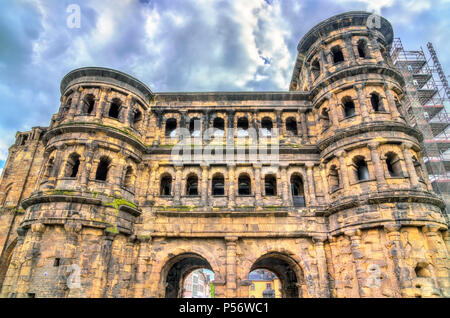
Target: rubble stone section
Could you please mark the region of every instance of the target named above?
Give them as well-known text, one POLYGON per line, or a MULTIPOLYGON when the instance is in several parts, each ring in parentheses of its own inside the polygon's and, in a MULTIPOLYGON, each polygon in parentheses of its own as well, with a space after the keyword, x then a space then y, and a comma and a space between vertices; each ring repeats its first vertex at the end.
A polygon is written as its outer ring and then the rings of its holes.
POLYGON ((368 12, 350 12, 330 18, 314 27, 300 42, 289 92, 154 93, 146 85, 124 73, 102 68, 85 68, 71 71, 61 82, 61 106, 48 127, 37 127, 28 132, 20 132, 10 150, 0 183, 0 297, 176 297, 182 294, 183 279, 196 268, 207 268, 214 272, 215 297, 248 297, 250 271, 262 268, 272 271, 281 281, 282 297, 449 297, 448 222, 443 214, 444 202, 431 188, 422 159, 420 143, 422 135, 405 121, 404 109, 395 103, 404 98, 404 78, 393 66, 388 55, 393 36, 391 25, 382 17, 378 28, 367 27, 368 12), (275 164, 224 161, 172 164, 170 151, 176 142, 170 135, 174 127, 190 128, 191 119, 200 118, 202 131, 219 126, 225 136, 246 118, 250 127, 261 128, 271 120, 272 127, 279 129, 279 161, 275 164), (248 194, 242 194, 240 188, 249 178, 248 194))

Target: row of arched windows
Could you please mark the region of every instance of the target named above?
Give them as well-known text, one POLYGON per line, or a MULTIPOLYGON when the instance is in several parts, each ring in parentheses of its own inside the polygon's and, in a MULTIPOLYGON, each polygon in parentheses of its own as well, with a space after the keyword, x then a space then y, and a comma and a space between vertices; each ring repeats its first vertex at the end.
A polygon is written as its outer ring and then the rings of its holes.
MULTIPOLYGON (((304 204, 304 188, 301 176, 297 174, 293 174, 290 181, 291 187, 291 195, 296 198, 304 204)), ((220 173, 217 173, 213 175, 211 182, 211 192, 213 196, 221 196, 225 195, 225 179, 224 175, 220 173)), ((250 176, 246 172, 239 175, 238 180, 238 195, 243 196, 252 195, 252 184, 250 176)), ((186 196, 199 196, 199 180, 197 174, 189 174, 186 180, 185 190, 186 196)), ((264 196, 277 196, 277 180, 276 176, 272 174, 269 174, 264 177, 264 196)), ((168 173, 164 173, 160 178, 160 196, 172 196, 172 175, 168 173)))
MULTIPOLYGON (((248 136, 248 130, 250 126, 249 121, 247 117, 239 117, 237 120, 237 132, 238 136, 248 136)), ((176 118, 169 118, 166 120, 165 131, 165 136, 170 137, 176 137, 176 130, 178 127, 178 123, 176 118)), ((225 125, 224 118, 216 117, 212 122, 214 131, 214 135, 219 137, 224 135, 225 125)), ((274 127, 272 119, 269 117, 264 117, 261 121, 261 131, 264 136, 271 136, 273 127, 274 127)), ((288 117, 285 121, 285 126, 286 132, 293 135, 297 135, 298 133, 297 121, 295 117, 288 117)), ((189 120, 189 131, 192 136, 198 136, 201 125, 201 119, 196 117, 189 120)))
MULTIPOLYGON (((355 103, 353 98, 349 96, 346 96, 341 99, 341 104, 342 114, 343 118, 348 118, 352 117, 356 115, 356 110, 355 103)), ((382 98, 377 92, 373 92, 369 95, 370 97, 370 105, 375 113, 385 112, 386 110, 385 106, 383 105, 382 98)), ((331 124, 329 112, 329 109, 325 107, 322 110, 319 117, 319 120, 324 128, 328 128, 331 124)), ((398 110, 401 115, 402 113, 401 105, 396 97, 394 97, 395 102, 395 106, 398 110)))
MULTIPOLYGON (((97 102, 93 94, 87 94, 83 97, 82 102, 81 111, 81 115, 93 115, 95 108, 97 102)), ((123 108, 123 102, 118 98, 114 98, 109 104, 107 111, 107 117, 119 120, 121 112, 123 108)), ((142 120, 143 116, 141 111, 137 108, 133 110, 131 122, 134 127, 138 126, 138 125, 142 120)), ((72 98, 68 98, 64 108, 66 112, 72 105, 72 98)))
MULTIPOLYGON (((393 152, 388 152, 383 160, 387 171, 390 177, 395 178, 400 178, 405 176, 402 170, 401 160, 397 154, 393 152)), ((358 155, 352 159, 352 171, 355 181, 365 181, 370 180, 370 175, 366 159, 362 156, 358 155)), ((328 175, 328 184, 331 192, 341 188, 341 181, 337 165, 333 165, 329 168, 328 175)), ((415 171, 417 175, 420 179, 423 179, 423 175, 422 168, 420 163, 414 155, 412 158, 415 171)))
MULTIPOLYGON (((76 153, 72 153, 68 158, 65 165, 64 176, 66 178, 76 178, 79 176, 80 168, 80 155, 76 153)), ((107 181, 110 168, 112 163, 110 158, 106 156, 102 156, 96 168, 95 179, 97 181, 107 181)), ((127 166, 125 172, 122 185, 126 188, 130 188, 133 186, 134 174, 133 168, 131 166, 127 166)), ((53 158, 52 157, 46 167, 52 167, 53 158)))
MULTIPOLYGON (((356 49, 357 57, 365 59, 370 58, 370 53, 366 39, 361 39, 357 42, 356 49)), ((330 54, 333 64, 336 65, 345 61, 345 60, 342 48, 338 44, 330 49, 330 54)), ((315 58, 311 63, 311 71, 315 80, 320 76, 321 72, 321 63, 319 62, 319 58, 315 58)))
MULTIPOLYGON (((354 179, 356 182, 370 180, 370 174, 367 162, 364 156, 358 155, 353 158, 351 167, 354 179)), ((397 154, 391 151, 386 153, 383 159, 386 170, 390 177, 404 177, 401 160, 397 154)), ((80 172, 80 155, 76 153, 72 153, 68 158, 65 165, 64 177, 69 178, 77 178, 80 172)), ((111 165, 111 159, 106 156, 101 156, 96 168, 95 181, 107 181, 111 165)), ((252 195, 252 184, 250 176, 246 173, 241 173, 237 179, 238 195, 244 196, 248 195, 252 195)), ((291 191, 292 196, 304 201, 304 193, 303 182, 301 176, 297 174, 293 174, 290 179, 291 191)), ((225 195, 225 179, 222 173, 217 173, 212 176, 211 191, 213 196, 221 196, 225 195)), ((277 196, 277 178, 272 173, 264 176, 264 196, 277 196)), ((328 182, 331 192, 341 188, 341 181, 338 168, 335 164, 329 168, 328 175, 328 182)), ((197 175, 193 173, 188 175, 186 182, 186 190, 185 192, 187 196, 199 196, 199 179, 197 175)), ((160 178, 160 196, 172 196, 172 175, 168 173, 164 173, 160 178)), ((122 184, 126 188, 131 188, 134 184, 134 171, 132 166, 126 166, 122 184)), ((421 165, 414 155, 412 158, 416 174, 420 179, 424 178, 421 165)), ((47 169, 52 169, 54 158, 50 158, 47 164, 47 169)))

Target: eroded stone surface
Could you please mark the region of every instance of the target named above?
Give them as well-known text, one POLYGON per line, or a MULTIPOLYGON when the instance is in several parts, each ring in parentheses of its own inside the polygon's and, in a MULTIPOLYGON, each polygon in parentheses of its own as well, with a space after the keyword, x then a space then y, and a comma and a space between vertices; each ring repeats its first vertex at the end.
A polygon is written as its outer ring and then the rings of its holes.
POLYGON ((356 12, 334 17, 317 26, 301 40, 289 92, 215 93, 154 93, 139 81, 119 72, 100 68, 87 68, 71 72, 61 81, 61 109, 53 117, 49 127, 35 127, 31 131, 17 134, 16 144, 12 145, 0 184, 0 244, 2 251, 0 278, 2 297, 178 297, 183 277, 198 266, 214 270, 215 297, 248 297, 248 273, 260 267, 270 269, 281 279, 284 297, 449 297, 448 225, 443 210, 444 202, 432 192, 421 156, 421 134, 407 123, 402 106, 397 108, 395 100, 402 101, 404 82, 387 55, 392 39, 391 25, 382 18, 380 30, 366 27, 368 13, 356 12), (175 119, 177 127, 190 127, 190 119, 201 118, 201 129, 223 127, 225 135, 239 124, 239 118, 247 118, 249 127, 262 128, 269 120, 280 132, 280 156, 276 165, 222 161, 211 164, 203 162, 177 165, 170 162, 171 150, 175 142, 168 132, 175 119), (251 183, 250 195, 239 195, 240 176, 247 176, 251 183), (197 194, 189 195, 188 181, 197 178, 197 194), (269 179, 275 184, 274 195, 267 195, 266 184, 269 179), (106 180, 102 181, 99 166, 105 164, 108 168, 106 180), (297 179, 303 183, 303 192, 291 190, 297 179), (332 63, 340 47, 344 61, 332 63), (373 108, 372 93, 379 97, 378 110, 373 108), (218 180, 224 185, 216 194, 213 186, 218 180), (73 277, 79 277, 79 288, 69 283, 73 277), (367 177, 361 169, 361 159, 367 167, 367 177), (364 58, 357 48, 363 42, 364 58))

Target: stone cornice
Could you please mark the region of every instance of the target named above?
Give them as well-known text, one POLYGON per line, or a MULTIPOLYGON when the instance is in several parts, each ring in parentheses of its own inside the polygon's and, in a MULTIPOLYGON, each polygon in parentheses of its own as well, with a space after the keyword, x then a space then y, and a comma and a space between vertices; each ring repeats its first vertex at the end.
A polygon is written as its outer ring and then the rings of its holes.
MULTIPOLYGON (((312 44, 313 44, 320 38, 325 36, 330 33, 339 29, 355 26, 367 27, 367 20, 373 13, 362 11, 352 11, 336 15, 325 20, 314 26, 300 41, 297 47, 297 51, 302 54, 306 53, 312 44)), ((380 31, 387 45, 391 45, 393 38, 393 30, 389 21, 382 17, 380 17, 380 31)))
POLYGON ((70 122, 72 123, 62 124, 52 128, 47 131, 43 139, 44 145, 46 145, 50 139, 60 134, 66 133, 70 133, 83 132, 87 133, 94 130, 98 130, 106 133, 109 137, 116 138, 128 143, 134 147, 138 150, 142 152, 146 151, 146 145, 141 142, 138 137, 132 135, 118 128, 101 124, 96 123, 80 122, 70 122))
MULTIPOLYGON (((348 79, 348 77, 364 74, 377 74, 389 76, 393 78, 397 81, 400 86, 404 86, 405 82, 403 77, 400 72, 393 68, 387 66, 375 64, 365 64, 363 65, 351 66, 338 70, 322 80, 315 86, 311 89, 310 94, 311 99, 320 92, 321 89, 329 88, 331 84, 342 79, 348 79)), ((348 86, 348 82, 344 84, 348 86)), ((376 79, 370 79, 373 81, 376 79)), ((320 104, 316 102, 316 105, 320 104)))
POLYGON ((317 142, 318 148, 322 151, 332 144, 344 138, 347 138, 352 136, 359 135, 369 132, 392 131, 403 132, 408 135, 415 137, 419 142, 423 142, 423 136, 421 132, 414 128, 405 124, 397 123, 390 121, 380 121, 374 122, 363 123, 353 127, 349 127, 344 129, 338 129, 334 131, 333 135, 317 142))
POLYGON ((94 83, 104 83, 118 85, 135 93, 142 96, 144 100, 149 101, 153 98, 153 92, 145 84, 133 77, 125 73, 112 69, 100 67, 84 67, 72 71, 65 75, 61 82, 60 87, 61 95, 65 92, 69 86, 77 84, 94 83))

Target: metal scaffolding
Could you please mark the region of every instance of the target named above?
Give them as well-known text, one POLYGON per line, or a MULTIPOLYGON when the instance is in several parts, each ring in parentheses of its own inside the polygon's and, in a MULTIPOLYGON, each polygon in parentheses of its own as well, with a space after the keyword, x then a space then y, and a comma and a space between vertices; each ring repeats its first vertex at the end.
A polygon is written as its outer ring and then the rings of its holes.
POLYGON ((403 103, 408 115, 408 120, 410 124, 420 130, 424 134, 423 149, 423 155, 429 177, 434 190, 443 197, 447 204, 447 213, 450 212, 450 120, 449 112, 450 108, 448 83, 436 53, 431 43, 426 44, 429 52, 428 58, 423 50, 409 51, 405 50, 399 37, 393 40, 391 52, 391 60, 405 78, 405 86, 406 95, 403 103))

